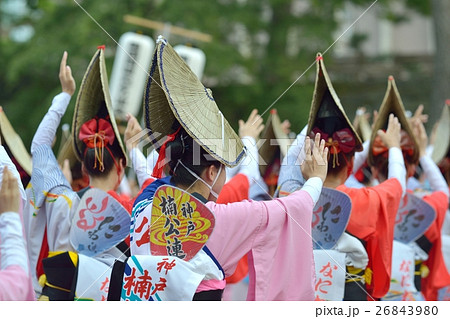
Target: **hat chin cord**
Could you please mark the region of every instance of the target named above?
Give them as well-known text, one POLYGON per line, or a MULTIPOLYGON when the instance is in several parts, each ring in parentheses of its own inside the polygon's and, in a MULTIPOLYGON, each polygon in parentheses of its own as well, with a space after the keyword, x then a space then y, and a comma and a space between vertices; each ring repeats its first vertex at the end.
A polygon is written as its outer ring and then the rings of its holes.
POLYGON ((210 191, 210 194, 214 196, 216 199, 217 200, 218 199, 218 195, 213 189, 213 188, 217 181, 221 173, 222 169, 222 165, 221 164, 218 173, 215 178, 212 184, 213 185, 210 185, 194 172, 185 165, 183 163, 181 160, 178 160, 176 165, 173 171, 175 174, 176 169, 177 169, 179 164, 180 164, 193 176, 198 180, 199 180, 204 184, 207 186, 210 191))

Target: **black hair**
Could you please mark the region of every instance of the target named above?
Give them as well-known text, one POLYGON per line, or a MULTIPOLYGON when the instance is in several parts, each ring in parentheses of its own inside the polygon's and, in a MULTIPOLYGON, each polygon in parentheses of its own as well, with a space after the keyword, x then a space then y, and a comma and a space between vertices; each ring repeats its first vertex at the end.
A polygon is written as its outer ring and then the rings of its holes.
MULTIPOLYGON (((313 127, 316 127, 329 136, 333 136, 333 133, 347 128, 350 128, 342 113, 338 111, 338 107, 329 90, 326 90, 323 95, 319 109, 316 115, 316 119, 313 127)), ((327 175, 338 176, 343 169, 347 170, 349 165, 350 165, 355 153, 354 149, 347 153, 342 152, 342 151, 335 155, 331 153, 331 149, 329 149, 328 158, 328 168, 327 175)), ((310 135, 311 139, 314 140, 314 136, 310 135)))
MULTIPOLYGON (((112 145, 108 145, 104 147, 103 152, 103 170, 102 170, 99 162, 95 155, 95 148, 87 148, 83 159, 83 163, 87 171, 89 176, 95 177, 99 177, 106 176, 114 167, 116 162, 118 163, 121 158, 125 160, 118 144, 116 142, 112 145), (110 155, 113 154, 114 158, 110 155), (109 148, 109 152, 107 148, 109 148)), ((102 150, 98 149, 97 152, 102 152, 102 150)))
POLYGON ((169 174, 172 176, 171 181, 176 185, 189 186, 195 182, 198 179, 190 173, 184 166, 185 166, 199 176, 202 174, 205 169, 213 164, 216 168, 220 168, 221 163, 215 159, 208 153, 197 143, 182 129, 181 129, 176 136, 174 140, 167 143, 166 148, 166 160, 168 160, 168 166, 170 170, 169 174), (183 165, 182 165, 177 161, 181 161, 183 165))
POLYGON ((378 178, 379 182, 382 182, 386 180, 388 176, 389 171, 388 168, 388 158, 387 156, 379 155, 373 157, 373 167, 375 167, 378 169, 378 173, 379 177, 378 178))
POLYGON ((352 158, 354 157, 355 152, 353 149, 350 153, 339 152, 336 156, 335 162, 336 161, 333 168, 333 158, 334 154, 328 153, 328 169, 327 174, 331 176, 336 176, 340 174, 342 170, 346 169, 347 170, 349 169, 349 165, 351 165, 352 158))

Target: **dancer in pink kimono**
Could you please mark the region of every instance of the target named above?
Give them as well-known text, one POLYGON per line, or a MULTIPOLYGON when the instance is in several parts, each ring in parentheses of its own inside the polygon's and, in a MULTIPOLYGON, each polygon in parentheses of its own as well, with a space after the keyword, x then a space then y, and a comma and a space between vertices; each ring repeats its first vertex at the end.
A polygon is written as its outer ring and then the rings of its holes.
MULTIPOLYGON (((220 276, 204 277, 196 289, 192 300, 221 300, 226 282, 224 278, 233 274, 240 259, 249 254, 249 288, 247 300, 313 300, 315 277, 311 231, 312 211, 319 197, 327 170, 327 149, 319 134, 315 136, 313 151, 308 137, 305 148, 306 159, 299 169, 305 175, 307 180, 301 189, 284 198, 265 201, 246 201, 217 205, 216 200, 226 180, 225 167, 235 167, 243 158, 245 150, 238 136, 229 125, 212 98, 212 92, 204 87, 167 42, 163 39, 159 39, 145 94, 144 117, 152 139, 158 136, 168 137, 159 149, 159 161, 154 168, 161 171, 164 163, 170 175, 156 180, 143 191, 133 206, 130 247, 132 255, 151 255, 148 237, 150 223, 144 223, 151 219, 153 196, 160 185, 172 185, 185 190, 202 202, 214 213, 215 227, 203 250, 204 258, 199 260, 209 270, 216 267, 222 271, 220 276), (161 100, 162 95, 167 98, 167 102, 161 100)), ((179 282, 180 290, 184 283, 179 282)))
POLYGON ((35 301, 35 296, 30 275, 27 251, 24 236, 21 212, 23 205, 19 188, 19 183, 17 178, 7 167, 2 165, 3 173, 1 184, 0 197, 0 236, 1 240, 0 245, 0 301, 35 301))

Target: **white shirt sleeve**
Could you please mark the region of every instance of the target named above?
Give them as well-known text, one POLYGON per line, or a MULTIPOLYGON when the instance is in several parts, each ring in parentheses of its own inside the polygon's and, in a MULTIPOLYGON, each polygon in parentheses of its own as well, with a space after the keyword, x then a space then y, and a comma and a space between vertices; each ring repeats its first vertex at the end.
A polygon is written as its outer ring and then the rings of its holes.
POLYGON ((301 189, 309 193, 313 200, 315 206, 320 196, 322 190, 323 184, 322 180, 318 177, 313 177, 308 179, 302 187, 301 189))
POLYGON ((152 151, 148 155, 146 161, 147 159, 147 163, 146 172, 148 176, 151 176, 153 172, 153 170, 157 163, 159 155, 158 151, 156 149, 152 149, 152 151))
POLYGON ((237 173, 241 173, 247 176, 248 180, 249 180, 250 186, 256 181, 260 180, 261 176, 259 168, 259 155, 255 138, 248 136, 241 138, 243 143, 246 148, 246 154, 243 160, 238 167, 239 169, 237 173))
POLYGON ((406 194, 406 170, 403 157, 402 151, 397 147, 392 147, 389 149, 388 168, 388 178, 397 178, 400 183, 402 187, 402 197, 406 194))
POLYGON ((53 98, 52 104, 42 120, 33 138, 31 148, 31 154, 34 150, 38 145, 52 145, 58 127, 60 123, 61 119, 65 113, 70 101, 71 97, 68 93, 62 92, 53 98))
POLYGON ((0 183, 1 183, 3 176, 3 170, 5 166, 8 167, 9 170, 14 176, 17 179, 20 193, 21 194, 22 202, 22 207, 24 206, 27 200, 26 192, 25 191, 23 185, 21 181, 20 175, 14 163, 12 162, 3 145, 0 145, 0 183))
POLYGON ((434 149, 434 145, 431 145, 431 144, 426 147, 426 152, 427 156, 430 156, 431 157, 433 153, 434 149))
POLYGON ((370 140, 368 140, 363 143, 363 150, 360 152, 355 152, 354 163, 353 169, 353 173, 356 173, 364 164, 367 159, 368 155, 369 148, 370 144, 370 140))
POLYGON ((420 157, 420 163, 425 174, 429 182, 432 191, 441 191, 445 193, 449 198, 449 189, 445 180, 441 172, 438 167, 431 158, 427 155, 420 157))
POLYGON ((26 245, 23 235, 23 230, 19 214, 15 212, 5 212, 0 215, 0 239, 1 237, 0 246, 0 269, 2 270, 13 265, 18 265, 28 274, 28 265, 26 245))
POLYGON ((252 137, 248 136, 245 136, 241 138, 246 150, 243 160, 236 166, 231 168, 227 167, 225 168, 226 172, 227 182, 236 175, 240 173, 246 175, 249 180, 250 186, 257 181, 261 179, 259 167, 259 154, 256 140, 252 137))
POLYGON ((147 161, 144 155, 139 149, 135 147, 129 152, 129 155, 138 181, 139 187, 140 188, 147 179, 151 177, 147 170, 147 161))
POLYGON ((278 181, 278 185, 280 185, 284 182, 288 180, 296 180, 303 184, 304 180, 300 167, 305 158, 305 153, 303 150, 304 145, 306 136, 307 126, 305 126, 302 131, 298 134, 296 138, 290 146, 286 155, 283 159, 281 167, 278 181))

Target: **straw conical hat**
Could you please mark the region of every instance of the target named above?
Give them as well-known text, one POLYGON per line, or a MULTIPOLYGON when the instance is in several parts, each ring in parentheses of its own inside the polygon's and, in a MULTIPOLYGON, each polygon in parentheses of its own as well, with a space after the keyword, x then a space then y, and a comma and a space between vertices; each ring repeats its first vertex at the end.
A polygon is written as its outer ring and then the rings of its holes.
POLYGON ((362 116, 359 116, 359 125, 356 131, 362 139, 363 143, 364 142, 370 139, 372 133, 372 129, 369 122, 366 117, 362 116))
POLYGON ((322 54, 318 52, 316 59, 316 74, 315 85, 308 122, 307 135, 311 133, 317 120, 328 117, 337 117, 341 119, 341 123, 335 123, 333 124, 348 127, 355 137, 355 151, 357 152, 362 151, 362 143, 360 138, 347 116, 338 96, 334 89, 325 67, 322 54))
POLYGON ((443 108, 439 121, 437 125, 435 134, 439 138, 438 142, 434 144, 433 152, 432 154, 432 158, 435 163, 438 163, 445 157, 449 150, 450 142, 450 100, 447 100, 443 108))
POLYGON ((0 107, 0 131, 2 139, 2 144, 7 146, 12 155, 19 164, 28 175, 31 176, 32 168, 32 160, 30 155, 23 143, 21 138, 15 131, 7 117, 1 106, 0 107))
POLYGON ((200 81, 183 59, 176 53, 172 47, 164 38, 160 37, 157 42, 150 72, 144 94, 144 115, 145 125, 152 135, 152 143, 159 145, 158 140, 164 140, 166 136, 174 133, 180 124, 189 135, 206 151, 218 161, 229 167, 236 166, 242 159, 244 155, 244 147, 241 140, 219 110, 210 90, 204 87, 200 81))
POLYGON ((282 158, 286 155, 288 148, 291 144, 292 141, 285 132, 283 132, 281 125, 281 121, 277 112, 276 109, 272 109, 266 123, 263 131, 261 134, 260 139, 265 141, 262 145, 259 150, 259 154, 266 164, 260 163, 260 169, 261 175, 264 175, 265 171, 276 155, 279 148, 282 158), (276 143, 272 142, 276 139, 276 143))
POLYGON ((76 143, 73 143, 75 154, 78 160, 81 162, 84 156, 85 143, 78 138, 80 129, 83 124, 97 116, 104 118, 109 115, 109 120, 113 128, 115 136, 124 158, 127 159, 127 155, 118 129, 117 123, 115 119, 110 97, 104 52, 104 46, 100 46, 91 60, 86 71, 79 90, 76 102, 73 119, 72 130, 73 139, 76 143))
POLYGON ((58 153, 57 159, 60 166, 62 167, 65 159, 68 159, 69 161, 70 168, 73 168, 79 161, 74 151, 73 140, 73 135, 70 135, 64 142, 60 149, 58 153))
POLYGON ((411 160, 415 163, 419 157, 419 147, 412 130, 406 115, 405 109, 398 90, 393 76, 389 76, 387 89, 383 100, 379 110, 377 118, 373 126, 370 142, 370 146, 368 156, 368 161, 369 165, 374 165, 374 158, 372 150, 374 141, 377 135, 377 131, 380 129, 386 129, 387 127, 389 116, 392 112, 397 117, 401 125, 402 130, 406 132, 414 143, 414 148, 411 160))

